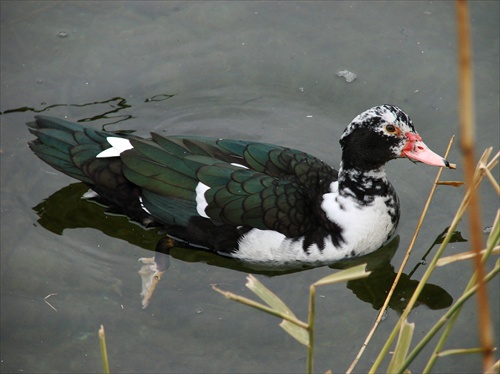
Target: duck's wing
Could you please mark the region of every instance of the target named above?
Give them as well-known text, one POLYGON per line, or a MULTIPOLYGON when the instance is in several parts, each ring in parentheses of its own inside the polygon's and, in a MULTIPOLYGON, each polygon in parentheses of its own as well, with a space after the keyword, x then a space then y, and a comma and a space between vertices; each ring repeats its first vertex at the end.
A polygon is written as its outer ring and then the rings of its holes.
POLYGON ((336 171, 318 159, 303 152, 263 143, 191 137, 167 137, 152 133, 152 140, 129 139, 133 148, 124 152, 120 156, 124 164, 123 171, 126 178, 142 189, 142 200, 144 207, 152 216, 168 225, 187 226, 192 219, 198 217, 208 218, 216 225, 227 225, 276 230, 290 237, 298 236, 318 225, 315 210, 318 204, 316 196, 325 192, 337 177, 336 171))
POLYGON ((127 134, 117 134, 98 130, 58 118, 40 115, 35 117, 35 121, 28 123, 29 129, 37 138, 29 143, 30 147, 38 157, 59 171, 85 183, 97 193, 89 196, 93 199, 110 207, 113 212, 127 215, 132 219, 144 224, 150 223, 149 215, 144 212, 140 205, 138 198, 140 192, 139 188, 126 179, 122 171, 123 163, 119 157, 105 158, 97 158, 98 154, 111 147, 107 139, 111 137, 119 138, 127 141, 134 136, 127 134))

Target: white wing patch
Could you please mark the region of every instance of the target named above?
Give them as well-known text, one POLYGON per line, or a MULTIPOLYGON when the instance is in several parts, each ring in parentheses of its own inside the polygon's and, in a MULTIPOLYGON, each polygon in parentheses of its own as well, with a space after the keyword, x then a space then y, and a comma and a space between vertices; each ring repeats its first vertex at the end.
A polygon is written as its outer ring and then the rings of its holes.
POLYGON ((132 149, 133 147, 128 139, 116 137, 107 137, 106 139, 111 146, 111 147, 99 153, 95 158, 99 158, 118 157, 123 152, 127 150, 132 149))
POLYGON ((151 215, 152 215, 150 211, 145 207, 143 200, 141 196, 138 197, 138 198, 142 209, 147 213, 151 215))
POLYGON ((91 199, 95 198, 99 196, 94 190, 90 189, 82 195, 81 199, 91 199))
POLYGON ((196 205, 197 213, 201 216, 206 218, 210 218, 209 217, 205 212, 205 210, 208 205, 208 204, 205 198, 205 192, 211 188, 201 182, 199 182, 195 190, 196 194, 196 205))

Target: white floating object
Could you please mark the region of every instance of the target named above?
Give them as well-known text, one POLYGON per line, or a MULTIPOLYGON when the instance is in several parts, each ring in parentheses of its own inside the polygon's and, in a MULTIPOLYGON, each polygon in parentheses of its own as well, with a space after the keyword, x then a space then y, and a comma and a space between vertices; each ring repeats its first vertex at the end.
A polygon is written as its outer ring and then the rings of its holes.
POLYGON ((343 71, 338 71, 336 75, 340 77, 344 77, 346 81, 347 82, 349 83, 353 81, 357 78, 357 75, 354 73, 347 70, 341 70, 343 71))

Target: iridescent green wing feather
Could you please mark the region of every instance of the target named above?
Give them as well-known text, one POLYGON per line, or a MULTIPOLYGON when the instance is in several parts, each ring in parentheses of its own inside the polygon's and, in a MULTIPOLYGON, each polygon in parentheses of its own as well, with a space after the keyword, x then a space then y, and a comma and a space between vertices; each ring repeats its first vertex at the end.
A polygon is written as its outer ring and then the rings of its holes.
POLYGON ((36 122, 29 123, 30 131, 38 138, 30 143, 30 148, 43 160, 58 170, 70 176, 89 184, 95 183, 91 175, 84 170, 83 165, 92 161, 99 152, 109 147, 105 137, 109 135, 104 132, 84 127, 78 124, 52 117, 44 116, 36 116, 36 122))
POLYGON ((261 143, 200 138, 164 137, 153 133, 153 140, 135 139, 131 141, 134 149, 122 153, 121 157, 125 165, 123 174, 132 182, 142 188, 145 207, 166 224, 187 224, 190 218, 198 215, 196 199, 196 189, 200 182, 209 187, 204 196, 208 205, 204 211, 214 222, 276 230, 292 236, 306 232, 316 224, 313 212, 314 207, 308 198, 313 190, 325 190, 325 185, 319 186, 318 183, 330 182, 336 178, 335 170, 313 157, 302 152, 261 143), (306 176, 297 175, 306 171, 306 176))

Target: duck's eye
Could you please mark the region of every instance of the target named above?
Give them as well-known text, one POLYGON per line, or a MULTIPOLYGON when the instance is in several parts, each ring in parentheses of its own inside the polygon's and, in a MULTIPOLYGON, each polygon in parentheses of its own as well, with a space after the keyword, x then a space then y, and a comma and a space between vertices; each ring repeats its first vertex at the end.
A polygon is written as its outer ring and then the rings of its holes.
POLYGON ((395 133, 396 131, 396 127, 394 125, 390 124, 387 124, 385 128, 387 132, 391 133, 395 133))

